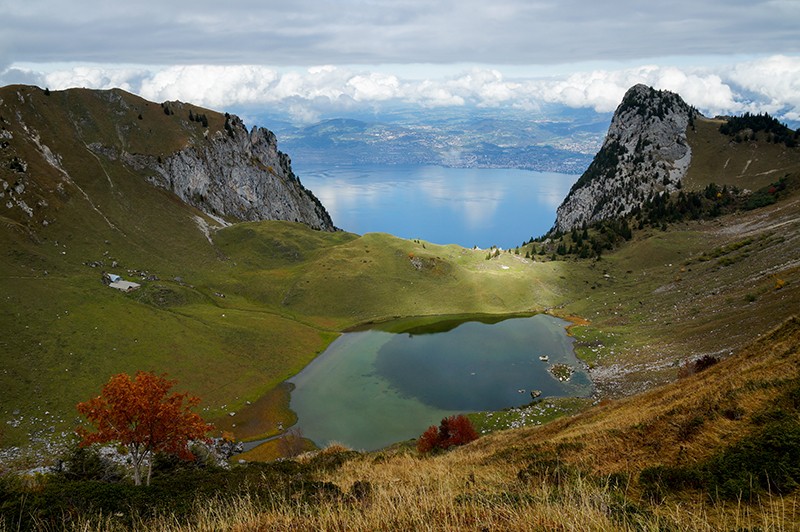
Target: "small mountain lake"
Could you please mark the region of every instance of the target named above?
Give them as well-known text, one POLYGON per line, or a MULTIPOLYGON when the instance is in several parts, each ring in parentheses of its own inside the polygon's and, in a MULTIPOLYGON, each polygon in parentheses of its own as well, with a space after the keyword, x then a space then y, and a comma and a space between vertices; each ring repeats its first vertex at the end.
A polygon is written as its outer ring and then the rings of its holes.
POLYGON ((366 330, 345 333, 300 373, 288 381, 295 385, 290 405, 299 418, 296 428, 320 447, 336 441, 356 449, 374 450, 395 442, 417 437, 429 426, 450 415, 477 411, 496 410, 530 404, 532 390, 541 391, 541 397, 588 396, 594 390, 588 374, 574 354, 571 339, 566 333, 567 322, 548 315, 539 315, 501 319, 462 318, 430 323, 393 322, 366 330), (566 365, 575 371, 566 381, 559 381, 550 370, 553 365, 566 365))

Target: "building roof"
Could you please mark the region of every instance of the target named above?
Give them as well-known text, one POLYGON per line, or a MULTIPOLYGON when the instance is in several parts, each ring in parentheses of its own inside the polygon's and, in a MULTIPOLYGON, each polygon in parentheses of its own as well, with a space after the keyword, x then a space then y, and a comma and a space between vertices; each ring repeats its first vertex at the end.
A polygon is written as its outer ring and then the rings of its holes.
POLYGON ((137 289, 142 285, 134 282, 119 280, 121 281, 116 281, 109 284, 109 287, 124 291, 129 291, 137 289))

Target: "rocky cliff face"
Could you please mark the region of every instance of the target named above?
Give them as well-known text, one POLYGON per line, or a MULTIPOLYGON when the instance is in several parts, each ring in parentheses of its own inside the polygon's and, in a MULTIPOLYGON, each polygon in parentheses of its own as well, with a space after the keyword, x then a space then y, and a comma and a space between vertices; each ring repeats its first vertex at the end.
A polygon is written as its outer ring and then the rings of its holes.
POLYGON ((249 132, 238 117, 216 113, 180 102, 152 103, 120 90, 98 91, 75 89, 50 93, 34 87, 16 86, 0 88, 0 193, 11 219, 34 226, 52 221, 58 206, 77 194, 88 202, 95 211, 101 212, 94 206, 125 201, 115 176, 138 176, 177 195, 184 202, 210 215, 232 221, 284 220, 303 223, 315 229, 332 231, 336 229, 326 209, 292 172, 290 157, 278 150, 276 136, 267 129, 255 127, 249 132))
POLYGON ((333 230, 334 226, 328 213, 316 197, 302 185, 292 170, 290 158, 278 150, 276 136, 267 129, 254 127, 249 133, 239 117, 226 115, 225 129, 208 136, 205 141, 186 148, 166 157, 128 155, 127 159, 133 165, 152 168, 155 172, 147 178, 154 184, 170 190, 184 201, 210 214, 247 221, 268 220, 285 220, 303 223, 315 229, 333 230))
POLYGON ((644 85, 636 85, 627 92, 613 117, 604 144, 584 174, 580 177, 558 209, 554 230, 564 232, 583 225, 627 214, 644 203, 650 195, 673 191, 679 188, 691 160, 691 150, 686 138, 686 129, 697 113, 677 95, 667 91, 657 91, 644 85))

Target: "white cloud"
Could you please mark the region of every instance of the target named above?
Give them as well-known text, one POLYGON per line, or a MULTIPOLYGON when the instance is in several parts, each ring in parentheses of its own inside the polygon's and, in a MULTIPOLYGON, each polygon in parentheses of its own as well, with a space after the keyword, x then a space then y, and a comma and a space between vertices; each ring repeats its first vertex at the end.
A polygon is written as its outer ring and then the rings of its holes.
POLYGON ((367 75, 356 75, 350 78, 346 83, 346 87, 352 90, 352 96, 355 101, 383 101, 397 98, 400 93, 401 84, 396 76, 379 73, 372 73, 367 75))
POLYGON ((408 87, 404 96, 410 102, 419 104, 428 107, 462 106, 466 103, 463 97, 453 93, 446 85, 439 81, 427 80, 414 83, 408 87))
MULTIPOLYGON (((145 70, 134 68, 126 68, 110 69, 99 66, 77 66, 67 70, 61 70, 40 76, 42 83, 49 88, 58 90, 71 87, 83 87, 101 89, 120 88, 124 90, 133 91, 137 90, 136 86, 139 79, 148 74, 145 70)), ((29 71, 33 74, 39 74, 34 71, 29 71)))
POLYGON ((173 66, 159 71, 142 81, 138 92, 145 98, 156 101, 173 100, 181 100, 211 107, 224 107, 236 104, 249 104, 263 101, 264 95, 278 78, 277 71, 265 67, 248 65, 242 66, 193 65, 189 66, 173 66))
POLYGON ((794 120, 800 119, 800 57, 774 56, 761 61, 754 61, 738 64, 731 71, 728 76, 732 83, 736 84, 753 95, 755 107, 765 108, 773 114, 781 110, 786 110, 787 118, 794 120))
POLYGON ((57 65, 45 71, 35 71, 35 65, 14 66, 0 75, 0 82, 34 82, 55 89, 77 86, 103 89, 120 87, 155 101, 178 99, 221 110, 232 107, 280 106, 299 121, 315 120, 322 113, 344 113, 356 108, 394 102, 432 107, 456 106, 510 107, 535 110, 541 103, 554 103, 576 108, 592 108, 599 112, 613 112, 628 88, 638 83, 676 92, 706 115, 767 111, 783 119, 796 120, 800 114, 800 57, 781 55, 710 67, 645 64, 626 68, 578 70, 573 73, 549 78, 524 76, 515 67, 513 79, 504 75, 501 68, 463 67, 460 73, 431 76, 429 70, 427 79, 402 78, 391 72, 391 67, 346 67, 327 65, 296 69, 280 69, 257 65, 191 65, 162 67, 83 65, 57 65))

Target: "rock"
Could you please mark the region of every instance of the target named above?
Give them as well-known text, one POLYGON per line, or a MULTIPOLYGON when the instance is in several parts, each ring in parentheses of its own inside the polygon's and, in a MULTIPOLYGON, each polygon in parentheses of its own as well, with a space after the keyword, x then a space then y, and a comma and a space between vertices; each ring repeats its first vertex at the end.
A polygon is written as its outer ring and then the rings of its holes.
POLYGON ((173 192, 185 202, 202 210, 209 215, 246 221, 283 220, 303 223, 315 229, 334 231, 335 227, 327 211, 317 198, 303 186, 292 171, 290 157, 277 149, 277 139, 272 132, 264 128, 255 127, 248 133, 242 121, 236 116, 228 115, 225 130, 218 131, 204 140, 165 157, 145 155, 121 154, 127 164, 139 169, 152 169, 153 173, 148 179, 154 184, 173 192))
POLYGON ((687 127, 696 111, 685 103, 677 94, 667 91, 658 91, 641 84, 630 88, 615 112, 603 145, 589 167, 573 186, 563 203, 558 208, 554 230, 563 232, 599 221, 626 215, 644 203, 650 194, 676 191, 691 162, 691 151, 686 138, 687 127))

